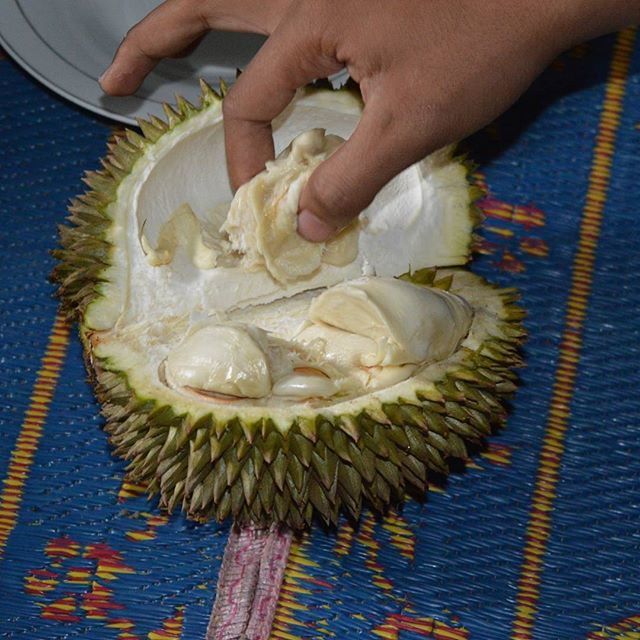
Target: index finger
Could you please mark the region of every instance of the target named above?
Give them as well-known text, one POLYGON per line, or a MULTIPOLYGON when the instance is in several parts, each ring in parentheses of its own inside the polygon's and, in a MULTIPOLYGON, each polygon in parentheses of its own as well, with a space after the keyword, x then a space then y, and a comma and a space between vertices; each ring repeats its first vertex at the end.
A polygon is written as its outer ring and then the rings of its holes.
POLYGON ((312 35, 301 35, 310 30, 307 23, 301 29, 296 18, 292 17, 281 23, 238 79, 223 101, 225 144, 228 170, 232 186, 237 188, 262 170, 266 162, 274 157, 271 121, 284 110, 294 97, 296 90, 314 79, 328 76, 340 70, 342 66, 337 60, 321 52, 319 40, 312 35))

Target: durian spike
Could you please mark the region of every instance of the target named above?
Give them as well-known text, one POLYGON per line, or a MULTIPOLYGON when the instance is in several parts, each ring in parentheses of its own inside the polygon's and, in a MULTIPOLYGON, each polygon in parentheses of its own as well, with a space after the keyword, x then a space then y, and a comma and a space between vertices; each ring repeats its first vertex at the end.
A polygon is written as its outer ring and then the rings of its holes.
POLYGON ((167 118, 170 128, 174 127, 182 121, 182 117, 172 106, 164 102, 162 106, 165 114, 167 118))
POLYGON ((137 122, 139 127, 142 131, 146 139, 154 142, 158 140, 165 132, 167 128, 166 127, 159 127, 150 121, 146 120, 142 118, 137 118, 137 122))
POLYGON ((274 617, 291 544, 292 530, 275 526, 265 529, 251 525, 240 528, 234 525, 230 532, 219 575, 215 600, 206 634, 205 640, 236 640, 240 638, 265 639, 269 637, 274 617))
POLYGON ((202 104, 206 105, 218 102, 222 99, 222 95, 219 93, 205 81, 202 79, 200 79, 200 86, 201 92, 200 99, 202 104))
POLYGON ((176 104, 180 112, 185 119, 189 117, 199 110, 190 102, 181 95, 176 95, 176 104))

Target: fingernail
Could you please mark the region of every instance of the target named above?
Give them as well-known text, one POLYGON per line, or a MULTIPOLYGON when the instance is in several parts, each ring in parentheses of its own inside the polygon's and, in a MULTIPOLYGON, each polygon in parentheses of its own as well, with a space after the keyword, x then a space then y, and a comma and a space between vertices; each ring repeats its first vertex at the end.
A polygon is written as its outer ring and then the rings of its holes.
POLYGON ((321 242, 326 240, 336 232, 335 228, 329 225, 310 211, 305 209, 301 211, 298 217, 298 226, 297 224, 298 233, 304 238, 312 242, 321 242))
POLYGON ((98 79, 99 84, 102 85, 105 79, 108 77, 109 73, 110 67, 106 69, 98 79))

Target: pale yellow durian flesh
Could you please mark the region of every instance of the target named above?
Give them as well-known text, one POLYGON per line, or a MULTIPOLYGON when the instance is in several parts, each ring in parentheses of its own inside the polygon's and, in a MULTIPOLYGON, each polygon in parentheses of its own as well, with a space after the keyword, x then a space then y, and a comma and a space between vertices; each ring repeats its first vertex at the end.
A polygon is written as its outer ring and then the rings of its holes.
POLYGON ((242 327, 219 325, 212 325, 200 329, 189 336, 169 354, 165 362, 164 375, 169 385, 175 388, 186 388, 246 398, 260 398, 269 394, 271 387, 270 373, 264 346, 266 339, 257 328, 246 329, 242 327))
POLYGON ((173 260, 178 247, 182 247, 194 266, 199 269, 210 269, 216 266, 218 257, 223 250, 220 241, 217 246, 206 239, 200 222, 188 203, 184 203, 174 211, 169 219, 162 227, 155 247, 151 246, 144 233, 144 225, 140 237, 140 244, 149 264, 153 267, 170 264, 173 260))
MULTIPOLYGON (((416 364, 443 360, 454 352, 461 340, 468 333, 473 313, 469 304, 460 297, 438 289, 431 289, 396 279, 368 277, 332 287, 314 299, 309 310, 309 320, 321 328, 327 326, 360 338, 359 361, 362 366, 378 366, 416 364), (368 341, 368 349, 362 342, 363 338, 368 341)), ((348 350, 348 340, 345 336, 338 348, 348 350)), ((326 343, 331 343, 336 336, 334 331, 326 343)), ((297 339, 304 339, 304 330, 297 339)))
POLYGON ((242 266, 248 270, 266 269, 273 278, 283 284, 305 277, 315 272, 323 262, 338 266, 343 266, 353 261, 358 254, 358 240, 355 225, 346 233, 326 243, 309 242, 297 234, 297 213, 301 192, 316 167, 330 156, 344 141, 340 136, 328 135, 321 129, 312 129, 297 136, 277 159, 268 163, 265 170, 239 188, 231 204, 228 216, 221 230, 228 234, 232 249, 242 254, 242 266))
POLYGON ((301 330, 293 335, 286 332, 268 332, 260 326, 260 316, 253 318, 259 324, 240 327, 221 324, 211 324, 195 331, 170 352, 164 364, 165 379, 173 389, 193 389, 245 398, 298 401, 307 398, 330 398, 338 393, 343 398, 360 395, 389 384, 393 384, 409 377, 416 368, 449 357, 468 333, 473 316, 472 307, 459 296, 397 279, 367 277, 329 288, 289 313, 297 316, 301 330))

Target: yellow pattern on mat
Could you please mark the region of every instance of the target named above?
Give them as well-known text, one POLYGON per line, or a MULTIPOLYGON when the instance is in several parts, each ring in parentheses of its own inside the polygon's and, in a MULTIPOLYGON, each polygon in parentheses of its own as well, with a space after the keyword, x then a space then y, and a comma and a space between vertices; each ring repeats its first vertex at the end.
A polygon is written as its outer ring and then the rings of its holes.
POLYGON ((313 576, 309 574, 308 570, 318 566, 315 562, 309 559, 305 549, 310 543, 309 535, 305 535, 301 540, 293 539, 284 579, 280 594, 271 632, 270 640, 303 640, 293 632, 292 628, 299 627, 304 629, 305 623, 296 619, 296 611, 307 610, 306 606, 298 602, 298 595, 308 595, 312 592, 306 587, 313 582, 313 576))
POLYGON ((572 277, 559 356, 544 439, 540 457, 526 537, 516 602, 516 608, 511 637, 515 640, 530 640, 532 634, 540 591, 540 584, 546 547, 551 531, 551 520, 566 432, 569 424, 570 408, 578 367, 584 322, 586 317, 597 245, 610 179, 617 130, 619 125, 635 36, 635 29, 627 29, 619 34, 614 48, 596 140, 586 199, 579 234, 578 248, 573 262, 572 277))
POLYGON ((17 522, 24 489, 49 410, 66 353, 69 340, 69 326, 61 316, 57 314, 32 392, 29 406, 26 412, 18 437, 10 458, 7 475, 0 497, 0 559, 2 559, 8 538, 17 522))
POLYGON ((613 624, 604 626, 600 630, 587 634, 587 640, 640 640, 640 615, 633 615, 613 624))

